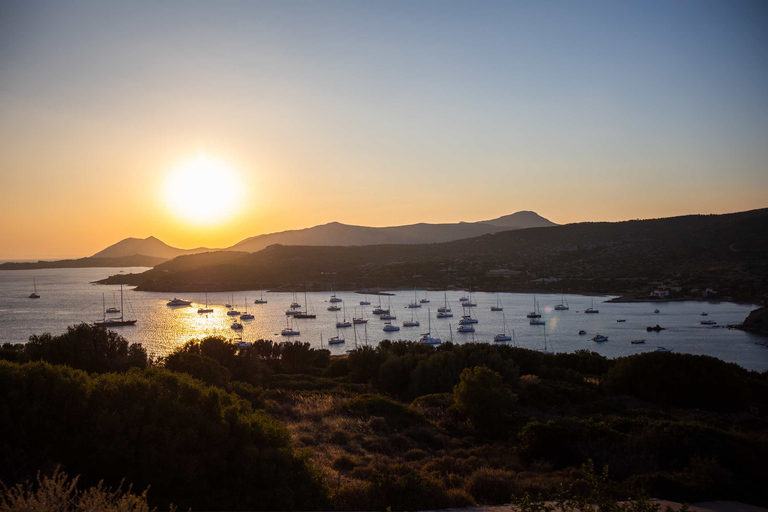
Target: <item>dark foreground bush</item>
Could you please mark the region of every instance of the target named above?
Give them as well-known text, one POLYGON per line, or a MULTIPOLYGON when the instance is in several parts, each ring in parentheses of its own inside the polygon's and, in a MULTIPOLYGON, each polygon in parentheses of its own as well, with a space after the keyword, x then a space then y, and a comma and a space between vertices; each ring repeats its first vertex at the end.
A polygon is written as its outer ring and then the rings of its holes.
POLYGON ((298 456, 291 450, 289 433, 284 426, 235 396, 184 375, 157 368, 94 376, 66 367, 39 363, 17 364, 0 361, 0 416, 14 420, 0 422, 0 480, 10 484, 31 478, 37 469, 60 465, 69 472, 79 474, 84 485, 93 485, 103 479, 108 486, 118 486, 122 479, 140 489, 151 487, 150 502, 162 508, 173 502, 183 508, 208 509, 318 509, 324 505, 325 490, 303 457, 298 456))
POLYGON ((149 360, 145 349, 139 344, 129 344, 127 340, 113 331, 109 331, 104 328, 84 323, 74 326, 69 326, 64 334, 54 336, 49 333, 31 336, 28 343, 24 345, 20 360, 25 361, 45 361, 53 364, 66 365, 89 372, 125 371, 133 367, 144 368, 148 366, 149 360))
POLYGON ((496 433, 501 433, 508 429, 508 421, 514 410, 517 397, 506 385, 499 374, 484 366, 465 369, 461 374, 459 383, 454 389, 454 399, 458 410, 467 416, 471 423, 477 428, 496 433))
POLYGON ((713 357, 684 354, 651 352, 618 359, 605 376, 602 383, 604 389, 609 393, 631 395, 653 402, 667 404, 680 407, 694 407, 712 410, 733 411, 752 404, 752 393, 748 380, 749 372, 735 364, 722 361, 713 357))

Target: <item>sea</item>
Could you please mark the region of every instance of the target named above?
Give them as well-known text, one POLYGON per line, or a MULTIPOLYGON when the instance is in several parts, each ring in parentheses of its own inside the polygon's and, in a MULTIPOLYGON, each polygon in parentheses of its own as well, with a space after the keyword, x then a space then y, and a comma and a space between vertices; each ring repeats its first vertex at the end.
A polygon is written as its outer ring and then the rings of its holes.
MULTIPOLYGON (((611 296, 598 296, 509 293, 472 293, 471 298, 478 306, 463 310, 459 298, 470 295, 465 290, 398 290, 389 295, 366 295, 353 292, 335 292, 343 309, 338 312, 327 311, 332 292, 269 292, 257 290, 207 294, 207 301, 214 313, 198 314, 197 309, 206 303, 206 293, 186 293, 178 297, 195 302, 192 307, 171 307, 166 304, 175 294, 137 291, 125 286, 123 296, 125 318, 138 319, 135 326, 114 328, 128 340, 141 343, 153 357, 163 357, 188 340, 214 335, 251 341, 259 339, 298 340, 329 349, 332 354, 340 354, 361 345, 375 346, 384 339, 416 340, 429 329, 433 337, 456 343, 494 343, 493 336, 498 333, 514 334, 514 340, 506 343, 537 350, 546 348, 555 352, 571 352, 585 348, 612 358, 652 351, 662 346, 675 352, 708 355, 760 372, 768 370, 768 339, 725 326, 741 323, 756 305, 716 302, 610 303, 611 296), (244 328, 239 333, 230 328, 234 318, 227 315, 226 303, 232 303, 238 311, 252 313, 256 318, 242 321, 244 328), (383 332, 385 322, 370 312, 379 304, 397 317, 391 323, 400 327, 400 332, 383 332), (294 300, 317 315, 317 319, 293 319, 284 313, 294 300), (458 321, 464 313, 478 319, 474 333, 457 333, 458 321), (336 330, 336 322, 361 316, 367 318, 369 323, 336 330), (526 316, 534 307, 534 299, 541 312, 544 325, 532 325, 526 316), (436 319, 437 308, 447 303, 454 318, 436 319), (301 333, 297 336, 281 336, 281 330, 290 325, 301 333), (328 347, 327 340, 338 335, 345 343, 328 347), (403 327, 402 322, 413 319, 420 322, 419 327, 403 327), (666 329, 659 332, 647 332, 645 327, 658 325, 666 329), (609 337, 604 343, 591 341, 598 333, 609 337), (563 300, 570 310, 558 311, 553 308, 563 300), (585 314, 583 310, 594 305, 599 314, 585 314), (701 320, 715 320, 715 326, 701 325, 701 320), (268 304, 254 304, 254 300, 263 297, 268 304), (416 301, 422 307, 409 309, 408 304, 416 301), (490 311, 498 303, 504 311, 490 311), (645 344, 631 344, 632 340, 645 340, 645 344), (359 302, 367 300, 371 305, 362 307, 359 302)), ((0 271, 0 343, 24 343, 33 335, 63 333, 69 325, 100 320, 104 317, 103 305, 121 307, 119 286, 98 285, 94 282, 119 272, 132 273, 143 272, 146 268, 79 268, 74 269, 16 270, 0 271), (41 299, 30 299, 34 281, 41 299)))

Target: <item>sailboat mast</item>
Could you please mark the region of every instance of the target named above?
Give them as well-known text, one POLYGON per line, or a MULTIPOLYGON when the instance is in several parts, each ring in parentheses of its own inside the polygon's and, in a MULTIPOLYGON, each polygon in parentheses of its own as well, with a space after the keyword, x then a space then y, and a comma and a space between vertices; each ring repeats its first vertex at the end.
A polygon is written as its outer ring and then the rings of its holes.
POLYGON ((120 314, 121 312, 121 321, 124 321, 124 313, 123 294, 123 286, 121 281, 120 285, 121 301, 120 314))
POLYGON ((103 321, 107 320, 106 319, 106 315, 105 298, 105 294, 103 294, 103 321))

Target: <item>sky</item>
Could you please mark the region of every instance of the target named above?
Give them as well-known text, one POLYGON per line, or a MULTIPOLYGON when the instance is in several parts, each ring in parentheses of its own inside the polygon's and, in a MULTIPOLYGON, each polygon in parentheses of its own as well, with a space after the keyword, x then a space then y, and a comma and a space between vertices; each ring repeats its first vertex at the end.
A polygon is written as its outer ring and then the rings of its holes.
POLYGON ((373 226, 482 220, 529 209, 557 223, 655 218, 694 213, 722 213, 768 207, 768 2, 763 0, 525 1, 171 1, 112 2, 7 0, 0 2, 0 259, 87 257, 122 238, 155 236, 176 247, 225 247, 256 234, 308 227, 333 221, 373 226))

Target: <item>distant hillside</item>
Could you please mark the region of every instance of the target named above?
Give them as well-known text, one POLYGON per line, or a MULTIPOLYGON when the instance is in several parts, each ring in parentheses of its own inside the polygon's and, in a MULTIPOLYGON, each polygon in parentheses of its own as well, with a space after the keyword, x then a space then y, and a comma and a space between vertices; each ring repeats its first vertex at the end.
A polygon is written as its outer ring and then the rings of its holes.
POLYGON ((433 224, 422 223, 410 225, 378 228, 374 227, 356 226, 334 222, 309 228, 261 235, 249 238, 227 249, 236 251, 257 252, 273 244, 316 246, 361 246, 365 245, 438 243, 474 237, 486 234, 516 229, 556 226, 556 224, 530 211, 523 211, 488 221, 433 224))
POLYGON ((646 289, 661 280, 676 282, 683 289, 695 290, 713 288, 722 296, 730 295, 746 301, 762 302, 768 290, 768 209, 725 215, 701 215, 612 223, 586 223, 508 231, 439 244, 342 247, 273 245, 257 253, 214 252, 177 258, 143 274, 128 277, 140 290, 163 291, 201 291, 254 289, 260 286, 289 289, 306 285, 311 289, 329 289, 334 280, 338 289, 431 287, 438 288, 473 286, 477 289, 491 290, 622 293, 636 291, 647 296, 646 289))
POLYGON ((134 238, 127 238, 112 245, 93 255, 92 258, 110 258, 123 257, 135 255, 142 255, 165 259, 171 259, 181 255, 197 253, 208 251, 210 249, 202 248, 187 250, 175 248, 168 245, 153 236, 144 239, 134 238))
POLYGON ((164 258, 158 258, 150 256, 138 255, 111 258, 98 258, 94 257, 64 260, 50 261, 26 262, 9 262, 0 264, 0 270, 24 270, 39 269, 62 268, 116 267, 153 267, 167 260, 164 258))

